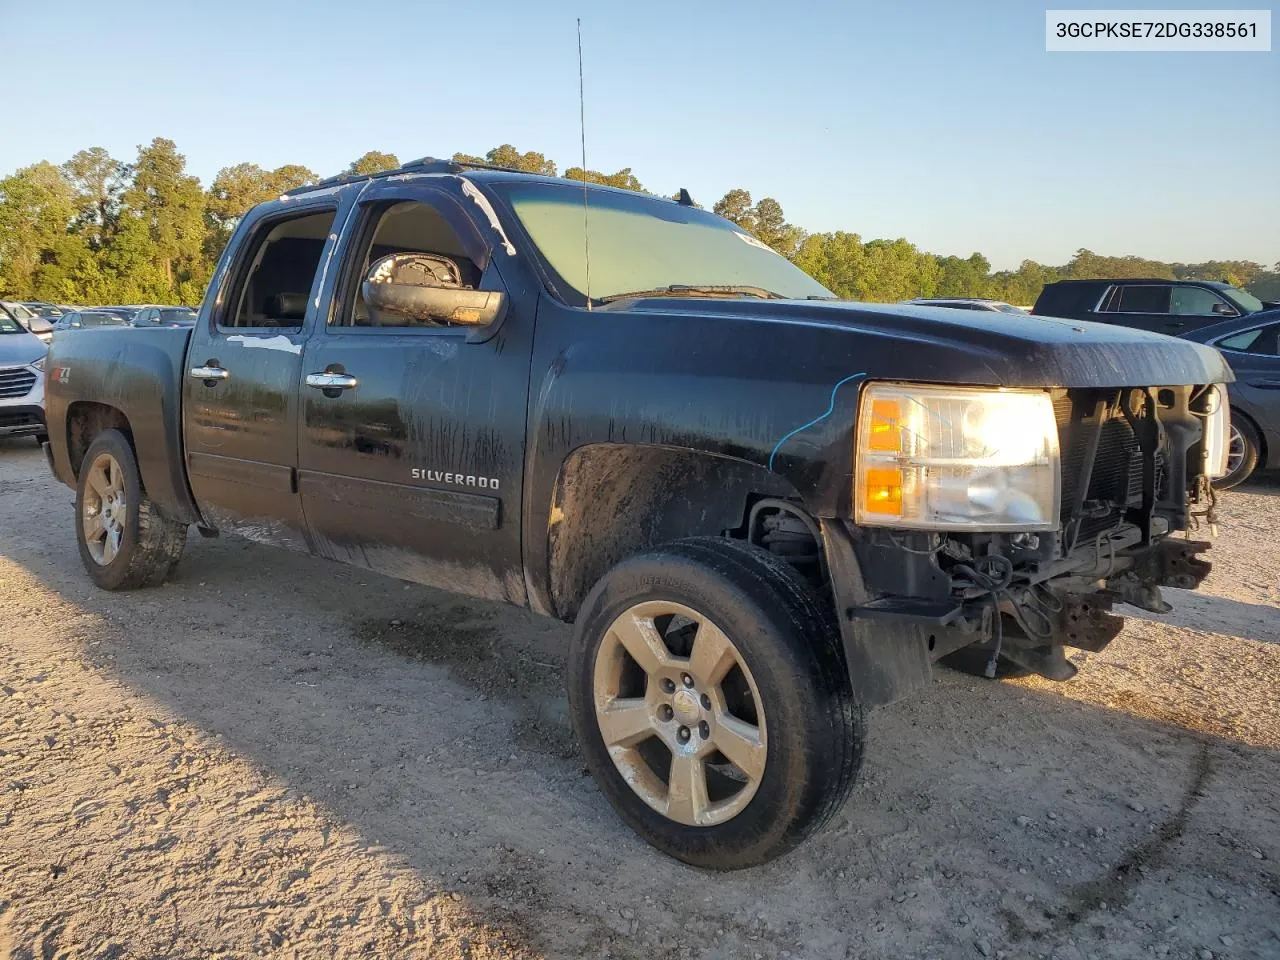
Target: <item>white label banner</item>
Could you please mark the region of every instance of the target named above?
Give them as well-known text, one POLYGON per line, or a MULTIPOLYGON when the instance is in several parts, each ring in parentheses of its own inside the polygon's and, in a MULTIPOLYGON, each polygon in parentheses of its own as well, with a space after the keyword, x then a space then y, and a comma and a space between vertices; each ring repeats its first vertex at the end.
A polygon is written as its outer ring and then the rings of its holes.
POLYGON ((1054 52, 1271 52, 1271 10, 1046 10, 1046 50, 1054 52))

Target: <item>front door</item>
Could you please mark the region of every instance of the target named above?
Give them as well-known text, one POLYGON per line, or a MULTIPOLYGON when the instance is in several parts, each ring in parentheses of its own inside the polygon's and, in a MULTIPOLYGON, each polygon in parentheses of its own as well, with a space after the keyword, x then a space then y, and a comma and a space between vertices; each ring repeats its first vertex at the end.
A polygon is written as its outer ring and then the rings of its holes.
POLYGON ((305 528, 296 483, 299 387, 303 343, 314 320, 321 259, 329 255, 335 208, 314 206, 247 226, 248 240, 235 245, 240 252, 221 280, 213 309, 199 318, 183 375, 183 399, 186 461, 192 492, 212 525, 263 542, 306 550, 305 528))
POLYGON ((341 271, 329 315, 304 346, 298 486, 315 551, 321 555, 457 592, 518 603, 525 602, 519 531, 526 407, 535 297, 507 297, 505 314, 489 329, 413 321, 378 313, 365 303, 361 287, 370 264, 386 254, 411 251, 446 256, 457 265, 466 286, 508 293, 497 263, 462 202, 441 188, 400 182, 378 183, 363 193, 344 243, 341 271))

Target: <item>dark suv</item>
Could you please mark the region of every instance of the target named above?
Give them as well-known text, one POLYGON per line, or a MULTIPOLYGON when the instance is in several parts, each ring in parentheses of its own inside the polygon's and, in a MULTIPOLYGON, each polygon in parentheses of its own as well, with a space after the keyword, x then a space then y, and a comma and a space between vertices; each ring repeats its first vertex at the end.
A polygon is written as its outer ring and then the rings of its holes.
POLYGON ((1032 314, 1102 322, 1177 335, 1212 323, 1261 311, 1269 306, 1247 292, 1222 282, 1191 280, 1156 279, 1119 279, 1067 280, 1046 285, 1032 310, 1032 314))

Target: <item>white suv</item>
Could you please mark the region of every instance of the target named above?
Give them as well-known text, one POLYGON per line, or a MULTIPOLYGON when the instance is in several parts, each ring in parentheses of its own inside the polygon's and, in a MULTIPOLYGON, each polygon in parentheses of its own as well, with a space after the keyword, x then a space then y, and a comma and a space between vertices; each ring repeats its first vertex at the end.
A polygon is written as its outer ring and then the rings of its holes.
POLYGON ((30 435, 42 443, 48 439, 44 408, 44 368, 47 352, 46 345, 9 314, 0 314, 0 437, 30 435))

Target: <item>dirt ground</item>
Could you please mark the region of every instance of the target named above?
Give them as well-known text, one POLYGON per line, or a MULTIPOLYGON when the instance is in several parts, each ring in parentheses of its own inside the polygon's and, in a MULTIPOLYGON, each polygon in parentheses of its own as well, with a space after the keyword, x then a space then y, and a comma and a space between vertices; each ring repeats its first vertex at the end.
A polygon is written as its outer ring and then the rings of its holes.
POLYGON ((246 542, 193 539, 173 584, 118 596, 92 589, 76 555, 71 492, 51 481, 37 447, 26 441, 0 441, 0 958, 348 957, 885 958, 1280 958, 1280 484, 1266 480, 1226 496, 1214 572, 1202 594, 1167 591, 1177 611, 1163 618, 1142 615, 1070 683, 984 681, 942 672, 926 696, 873 713, 863 781, 831 825, 795 853, 764 867, 727 876, 698 871, 653 852, 620 823, 585 773, 568 731, 560 680, 568 629, 557 623, 246 542))

